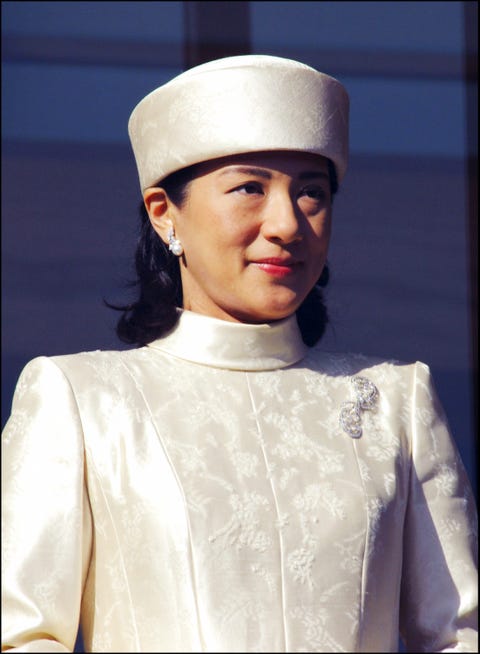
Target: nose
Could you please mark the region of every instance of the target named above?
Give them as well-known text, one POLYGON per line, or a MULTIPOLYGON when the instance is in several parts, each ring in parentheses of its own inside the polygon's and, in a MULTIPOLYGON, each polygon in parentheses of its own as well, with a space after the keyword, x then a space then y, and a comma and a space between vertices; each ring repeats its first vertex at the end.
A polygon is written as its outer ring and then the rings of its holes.
POLYGON ((265 212, 261 231, 263 236, 268 240, 279 243, 288 244, 302 239, 300 228, 300 221, 297 208, 289 195, 280 194, 275 198, 271 197, 265 212))

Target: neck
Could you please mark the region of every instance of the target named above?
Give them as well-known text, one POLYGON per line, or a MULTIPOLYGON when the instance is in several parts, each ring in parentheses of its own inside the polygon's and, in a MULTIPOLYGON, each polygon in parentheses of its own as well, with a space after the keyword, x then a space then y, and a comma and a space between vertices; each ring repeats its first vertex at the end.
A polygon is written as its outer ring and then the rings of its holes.
POLYGON ((236 370, 265 370, 286 367, 295 363, 304 357, 308 349, 303 342, 295 314, 284 319, 270 323, 256 324, 248 324, 223 320, 182 309, 179 321, 172 331, 164 337, 152 342, 148 347, 162 351, 179 358, 205 365, 236 370))

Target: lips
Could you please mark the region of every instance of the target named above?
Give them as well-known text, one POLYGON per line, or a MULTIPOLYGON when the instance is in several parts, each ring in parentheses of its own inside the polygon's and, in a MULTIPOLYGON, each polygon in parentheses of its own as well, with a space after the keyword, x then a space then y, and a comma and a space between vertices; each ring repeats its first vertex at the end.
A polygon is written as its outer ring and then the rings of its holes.
POLYGON ((274 257, 269 257, 256 260, 252 262, 252 263, 264 272, 270 275, 278 277, 284 277, 293 274, 301 264, 301 262, 291 257, 286 258, 274 257))

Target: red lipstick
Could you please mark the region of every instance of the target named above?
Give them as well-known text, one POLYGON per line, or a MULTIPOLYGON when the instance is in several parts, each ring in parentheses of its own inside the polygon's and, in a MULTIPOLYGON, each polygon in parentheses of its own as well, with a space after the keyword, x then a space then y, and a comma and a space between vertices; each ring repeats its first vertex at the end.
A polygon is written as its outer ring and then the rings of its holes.
POLYGON ((266 258, 252 262, 267 274, 277 277, 285 277, 292 274, 299 266, 299 262, 291 258, 266 258))

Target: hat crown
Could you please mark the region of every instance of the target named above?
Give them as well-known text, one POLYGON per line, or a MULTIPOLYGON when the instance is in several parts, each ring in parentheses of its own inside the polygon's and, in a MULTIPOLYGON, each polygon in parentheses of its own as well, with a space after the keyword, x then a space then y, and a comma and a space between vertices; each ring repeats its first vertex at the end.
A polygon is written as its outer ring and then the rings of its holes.
POLYGON ((349 103, 348 94, 338 80, 298 61, 269 55, 240 55, 207 62, 187 70, 145 96, 134 109, 130 117, 128 128, 139 174, 142 191, 176 170, 203 161, 229 155, 268 150, 291 150, 315 153, 331 159, 335 165, 339 181, 344 177, 348 156, 348 119, 349 103))

